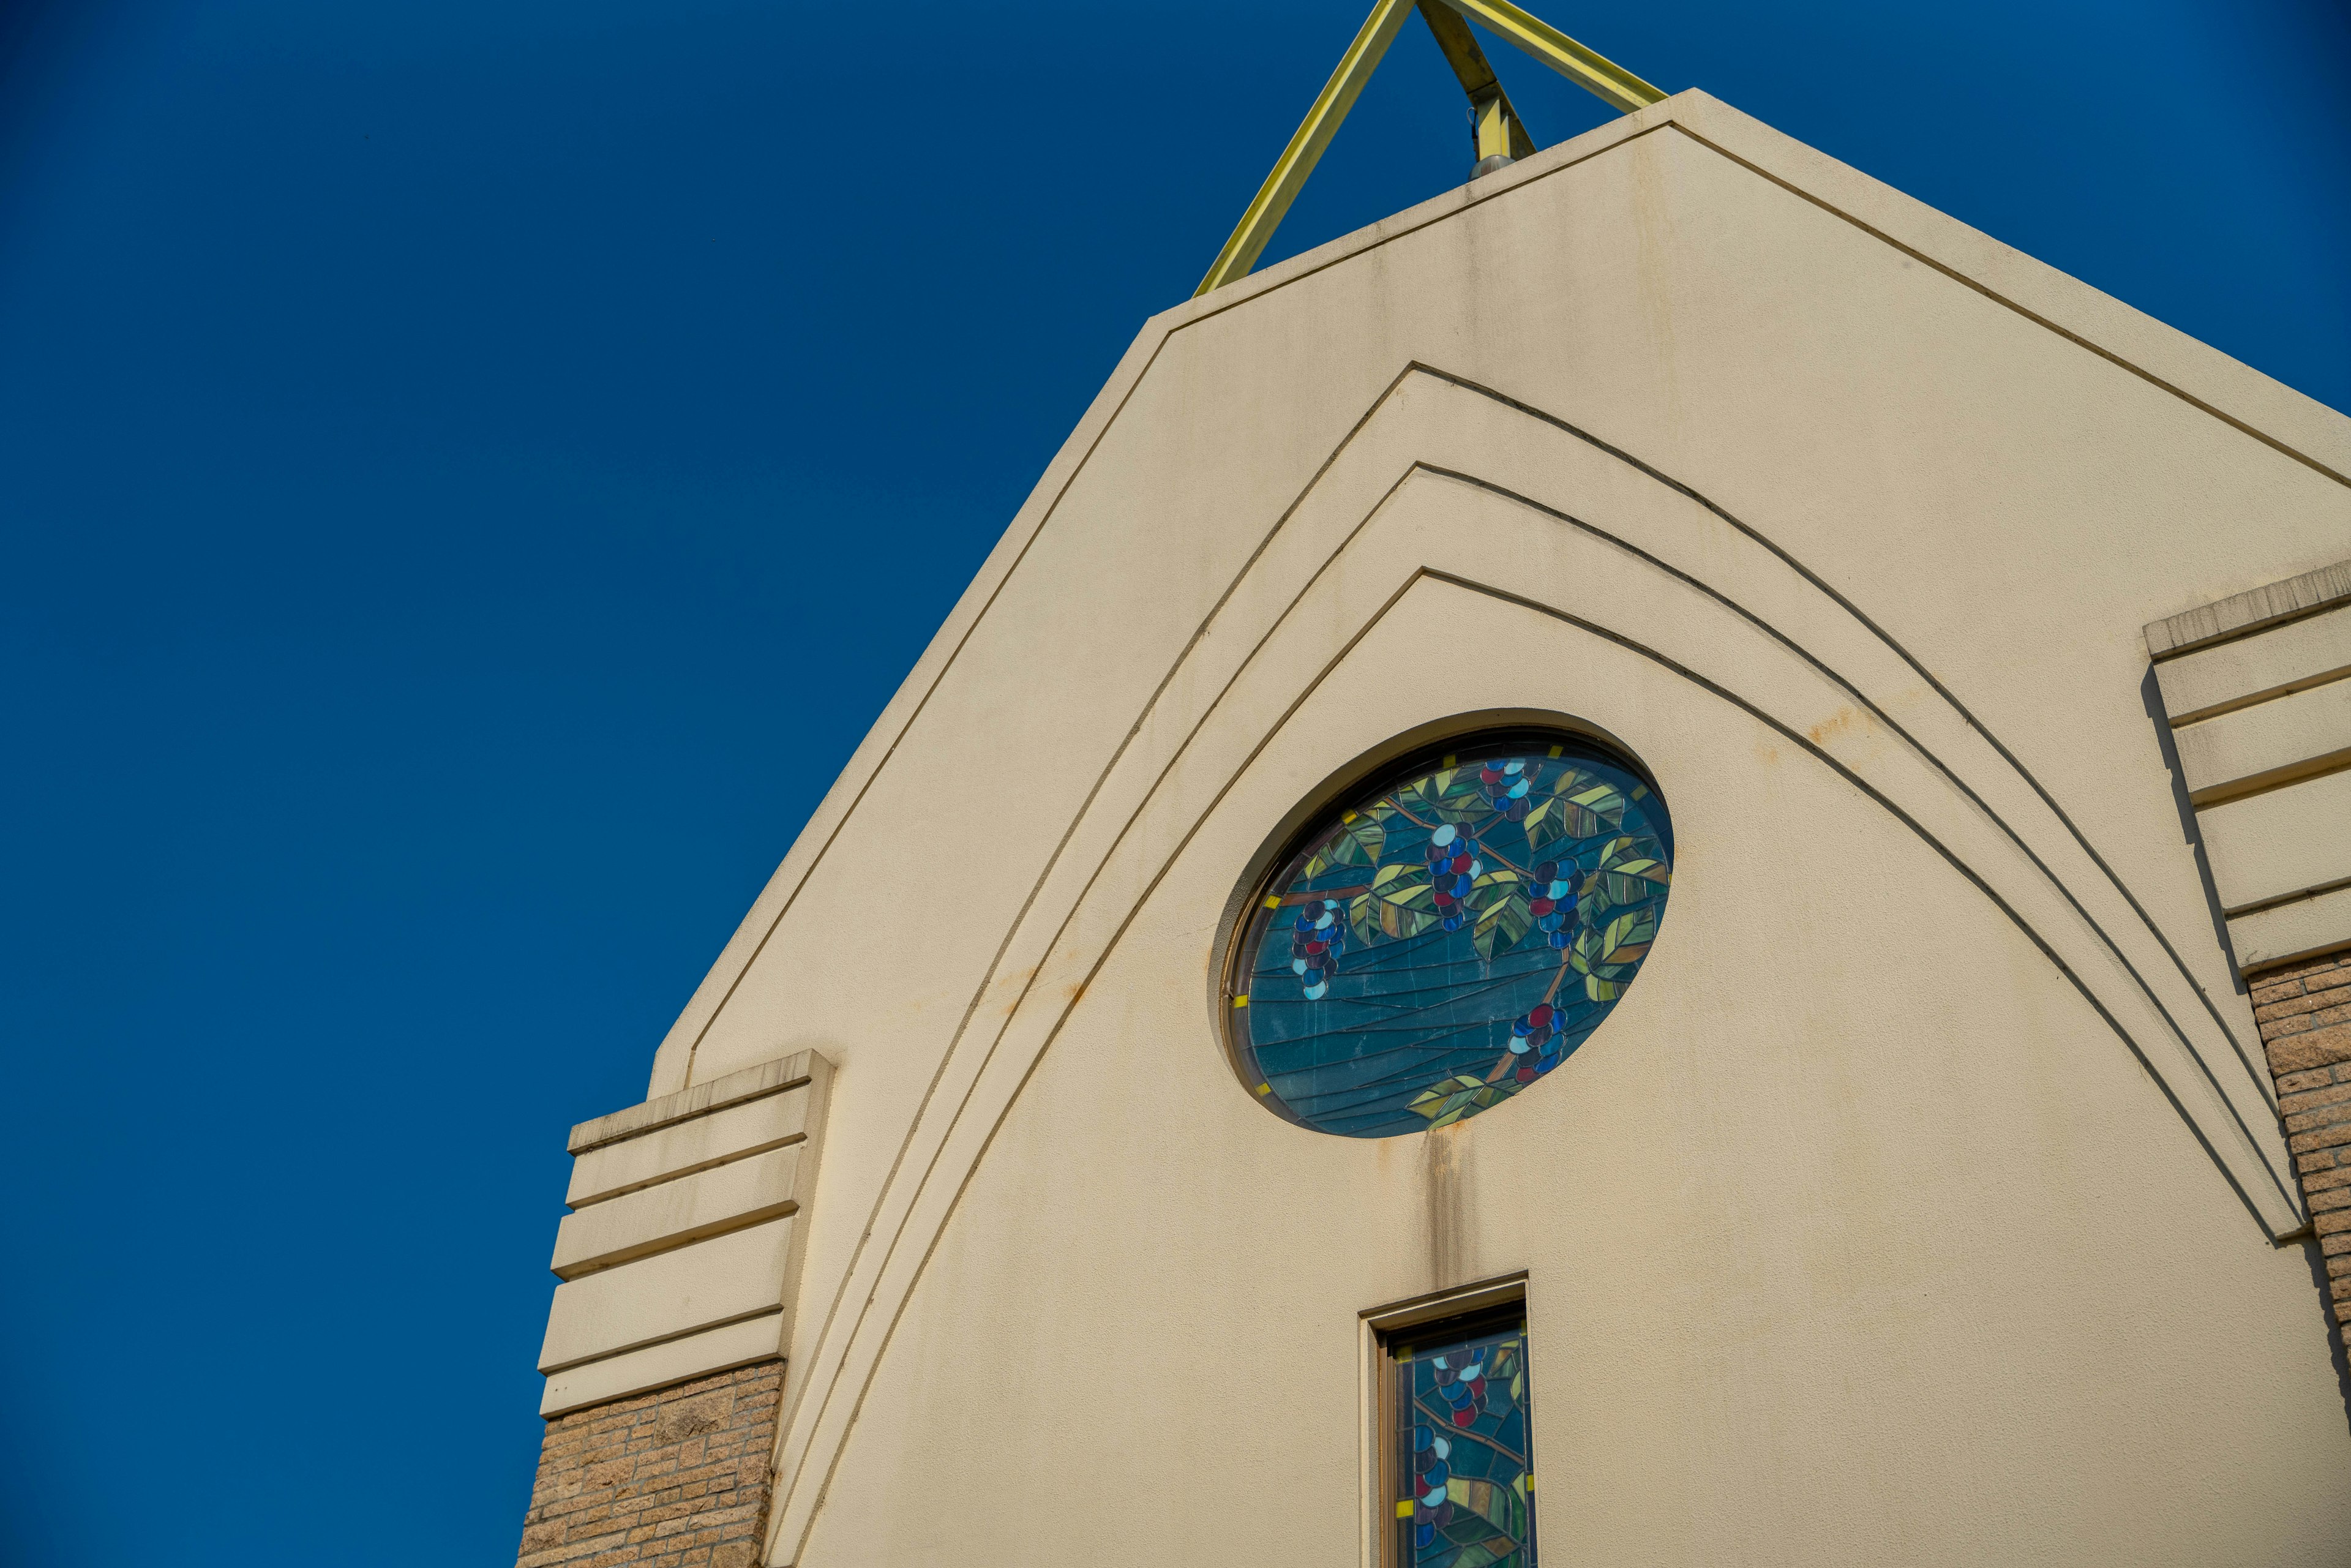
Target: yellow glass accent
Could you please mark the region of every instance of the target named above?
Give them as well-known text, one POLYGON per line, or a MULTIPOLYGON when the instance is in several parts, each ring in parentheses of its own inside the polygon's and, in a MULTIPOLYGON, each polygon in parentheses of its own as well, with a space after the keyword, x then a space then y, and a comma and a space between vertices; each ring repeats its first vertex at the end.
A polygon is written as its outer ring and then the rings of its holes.
POLYGON ((1265 901, 1265 907, 1269 909, 1280 908, 1281 902, 1280 895, 1268 895, 1265 901))
POLYGON ((1247 994, 1236 995, 1233 1000, 1233 1008, 1238 1009, 1245 1009, 1249 1003, 1249 998, 1247 994))
POLYGON ((1548 755, 1554 759, 1562 755, 1563 747, 1558 745, 1554 745, 1550 749, 1548 755))
POLYGON ((1400 1500, 1396 1505, 1396 1517, 1401 1520, 1412 1518, 1415 1504, 1411 1499, 1400 1500))
POLYGON ((1261 1082, 1254 1092, 1259 1095, 1264 1095, 1270 1092, 1270 1082, 1261 1082))

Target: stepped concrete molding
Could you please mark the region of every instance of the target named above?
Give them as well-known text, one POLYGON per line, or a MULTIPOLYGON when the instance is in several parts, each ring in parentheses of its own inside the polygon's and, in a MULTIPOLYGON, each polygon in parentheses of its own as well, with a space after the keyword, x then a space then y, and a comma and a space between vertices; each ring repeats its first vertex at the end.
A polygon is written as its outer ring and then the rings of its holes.
POLYGON ((2351 944, 2351 561, 2344 561, 2150 623, 2144 632, 2185 788, 2237 961, 2247 971, 2289 963, 2351 944))
POLYGON ((1231 1555, 1375 1565, 1394 1516, 1365 1397, 1364 1312, 1503 1280, 1524 1282, 1542 1539, 1593 1562, 2351 1562, 2351 1431, 2335 1314, 2338 1112, 2331 949, 2351 940, 2337 812, 2351 420, 1693 90, 1152 319, 658 1047, 645 1105, 581 1126, 546 1359, 549 1413, 583 1419, 702 1368, 786 1366, 759 1560, 766 1564, 1193 1563, 1231 1555), (1653 776, 1676 828, 1675 894, 1636 988, 1554 1073, 1483 1116, 1402 1139, 1327 1137, 1268 1114, 1228 1066, 1218 984, 1232 922, 1308 804, 1416 746, 1497 723, 1568 725, 1612 737, 1653 776), (929 901, 916 959, 873 915, 919 887, 929 901))
POLYGON ((2351 1321, 2351 561, 2344 561, 2149 623, 2144 632, 2214 894, 2239 966, 2246 970, 2283 1121, 2325 1264, 2330 1308, 2338 1323, 2351 1321))
POLYGON ((559 1279, 538 1364, 547 1377, 540 1412, 549 1419, 517 1567, 643 1564, 649 1568, 749 1568, 760 1556, 791 1323, 832 1078, 831 1062, 805 1049, 575 1126, 568 1142, 576 1163, 551 1265, 559 1279))
POLYGON ((832 1069, 823 1056, 803 1050, 579 1125, 569 1136, 576 1165, 550 1266, 559 1278, 538 1365, 549 1377, 541 1411, 549 1416, 784 1354, 807 1233, 804 1213, 816 1179, 832 1069))

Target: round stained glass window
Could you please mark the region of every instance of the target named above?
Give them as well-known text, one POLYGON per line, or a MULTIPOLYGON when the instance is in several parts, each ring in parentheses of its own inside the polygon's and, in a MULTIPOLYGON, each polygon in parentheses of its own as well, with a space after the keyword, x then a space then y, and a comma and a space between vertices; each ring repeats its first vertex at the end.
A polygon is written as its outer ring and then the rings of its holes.
POLYGON ((1670 886, 1673 835, 1663 800, 1630 764, 1581 736, 1519 733, 1470 741, 1391 774, 1311 827, 1301 846, 1279 866, 1240 926, 1229 978, 1231 1050, 1247 1085, 1277 1113, 1311 1128, 1349 1136, 1384 1136, 1442 1126, 1490 1108, 1541 1079, 1592 1035, 1632 982, 1656 938, 1670 886))

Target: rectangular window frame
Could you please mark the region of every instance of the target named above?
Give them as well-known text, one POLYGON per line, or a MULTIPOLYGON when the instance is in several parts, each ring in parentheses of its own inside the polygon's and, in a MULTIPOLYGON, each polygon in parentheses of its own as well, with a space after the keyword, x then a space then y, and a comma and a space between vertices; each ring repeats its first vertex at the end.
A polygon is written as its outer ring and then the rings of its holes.
MULTIPOLYGON (((1527 1274, 1520 1272, 1369 1310, 1358 1314, 1361 1346, 1361 1399, 1363 1522, 1360 1560, 1363 1568, 1401 1568, 1393 1511, 1396 1476, 1395 1385, 1392 1347, 1435 1325, 1498 1314, 1514 1307, 1524 1316, 1527 1310, 1527 1274)), ((1533 1340, 1530 1333, 1527 1349, 1530 1378, 1533 1376, 1533 1340)), ((1532 1436, 1530 1430, 1530 1457, 1532 1460, 1532 1436)))

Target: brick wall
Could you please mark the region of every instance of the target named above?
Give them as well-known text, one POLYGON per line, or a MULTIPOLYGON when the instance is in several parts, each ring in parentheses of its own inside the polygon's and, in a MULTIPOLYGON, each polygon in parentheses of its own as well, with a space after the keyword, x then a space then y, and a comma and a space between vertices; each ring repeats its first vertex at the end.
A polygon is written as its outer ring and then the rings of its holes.
POLYGON ((2325 1261, 2332 1302, 2337 1322, 2351 1324, 2351 948, 2249 976, 2258 1022, 2279 1096, 2280 1109, 2325 1261))
POLYGON ((768 1501, 771 1452, 776 1435, 784 1363, 771 1361, 582 1410, 549 1421, 517 1568, 749 1568, 758 1561, 768 1501))

